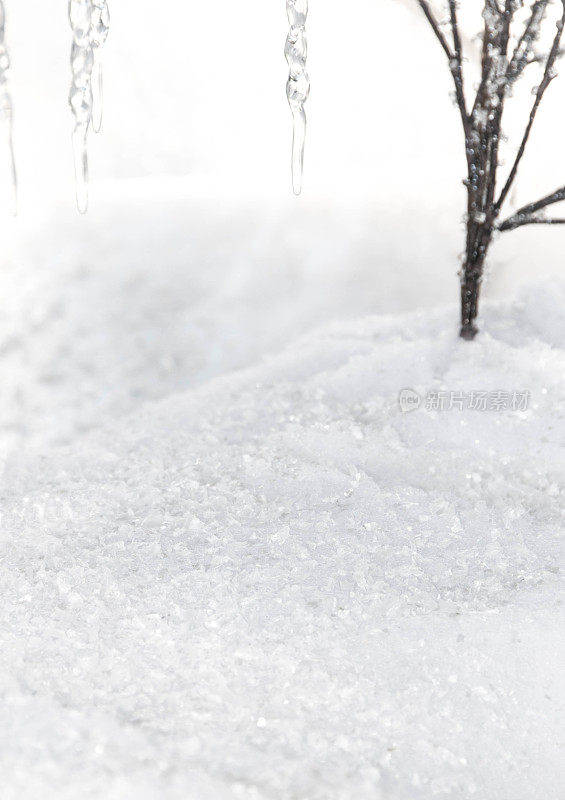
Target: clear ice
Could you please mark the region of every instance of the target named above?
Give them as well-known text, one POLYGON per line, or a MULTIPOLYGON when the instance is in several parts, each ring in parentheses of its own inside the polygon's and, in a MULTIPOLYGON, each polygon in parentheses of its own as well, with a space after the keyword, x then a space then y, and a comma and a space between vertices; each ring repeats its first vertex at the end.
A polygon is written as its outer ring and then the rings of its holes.
POLYGON ((77 205, 80 212, 85 214, 88 204, 88 154, 87 150, 88 132, 91 127, 96 133, 100 130, 102 115, 102 75, 99 52, 107 37, 109 30, 109 12, 106 0, 69 0, 69 18, 73 35, 71 58, 72 81, 69 100, 75 119, 75 126, 73 134, 73 146, 76 182, 77 205))
POLYGON ((11 213, 16 214, 17 208, 17 179, 13 146, 13 111, 11 98, 8 88, 7 74, 10 67, 10 62, 5 43, 5 13, 2 0, 0 0, 0 134, 3 140, 2 151, 5 155, 9 179, 9 205, 11 213))
POLYGON ((105 43, 109 32, 110 22, 109 10, 107 0, 92 0, 93 9, 92 22, 92 39, 94 60, 92 81, 93 103, 93 118, 92 122, 94 132, 97 133, 101 130, 103 111, 103 76, 100 51, 105 43))
POLYGON ((285 54, 290 70, 287 86, 287 95, 293 118, 292 174, 293 190, 296 195, 301 194, 302 184, 305 139, 306 133, 306 116, 304 107, 309 95, 310 87, 309 78, 306 69, 307 51, 306 25, 308 10, 308 0, 287 0, 286 4, 290 28, 285 47, 285 54))

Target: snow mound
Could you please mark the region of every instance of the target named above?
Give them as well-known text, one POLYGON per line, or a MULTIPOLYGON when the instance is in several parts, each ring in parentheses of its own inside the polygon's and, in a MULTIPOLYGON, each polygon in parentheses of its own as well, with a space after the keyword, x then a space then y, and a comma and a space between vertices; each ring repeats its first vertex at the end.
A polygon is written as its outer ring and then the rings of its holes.
POLYGON ((192 181, 146 180, 111 188, 120 197, 94 204, 86 218, 61 208, 41 221, 21 215, 0 255, 0 459, 11 450, 65 444, 146 403, 200 385, 219 375, 254 364, 263 355, 276 353, 289 341, 333 319, 354 318, 383 311, 403 312, 447 301, 455 295, 459 230, 437 207, 425 214, 403 204, 366 202, 333 204, 316 200, 296 205, 294 196, 285 199, 227 196, 214 186, 206 192, 192 181), (399 242, 408 212, 413 218, 410 238, 399 242), (384 227, 375 238, 375 219, 384 227))
POLYGON ((8 463, 2 489, 0 690, 2 695, 1 762, 4 798, 191 799, 430 800, 434 798, 496 798, 500 800, 557 800, 565 795, 564 726, 563 564, 565 359, 562 341, 565 291, 558 285, 486 312, 481 337, 472 345, 456 340, 453 310, 338 324, 303 338, 260 366, 148 406, 117 424, 77 441, 72 449, 8 463), (403 413, 397 399, 404 388, 429 398, 432 392, 531 392, 526 408, 426 410, 403 413))

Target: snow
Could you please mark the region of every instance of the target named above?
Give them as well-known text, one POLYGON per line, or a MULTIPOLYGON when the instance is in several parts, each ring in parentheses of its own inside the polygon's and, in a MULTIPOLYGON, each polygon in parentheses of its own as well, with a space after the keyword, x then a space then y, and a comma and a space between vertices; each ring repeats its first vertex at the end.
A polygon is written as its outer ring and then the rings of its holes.
MULTIPOLYGON (((127 0, 112 4, 112 33, 104 50, 105 110, 103 133, 89 141, 92 184, 89 216, 75 213, 68 96, 70 32, 64 3, 48 14, 40 0, 10 4, 7 26, 20 184, 20 218, 3 221, 0 275, 0 768, 2 800, 234 800, 468 800, 561 800, 565 792, 562 543, 564 470, 563 232, 522 229, 494 244, 477 339, 471 346, 457 338, 457 266, 463 239, 462 145, 444 60, 409 0, 359 0, 352 16, 335 0, 311 8, 308 26, 312 83, 304 191, 299 203, 289 196, 290 123, 284 89, 285 8, 254 0, 245 9, 224 0, 193 5, 127 0), (403 388, 418 392, 531 391, 528 410, 400 412, 397 398, 403 388)), ((535 129, 513 207, 554 190, 564 108, 556 81, 535 129)), ((518 131, 531 103, 526 85, 507 126, 518 131)))
POLYGON ((94 203, 87 217, 79 219, 74 208, 58 208, 43 221, 16 220, 11 249, 0 262, 0 349, 0 376, 3 388, 0 410, 0 455, 13 448, 68 443, 77 435, 152 400, 200 384, 214 376, 255 363, 264 353, 278 351, 287 342, 327 320, 387 310, 404 310, 452 298, 457 289, 455 255, 459 230, 449 231, 449 220, 438 210, 435 230, 431 234, 426 218, 415 219, 410 240, 397 244, 405 209, 385 208, 379 203, 335 204, 318 201, 296 204, 289 191, 285 199, 230 195, 182 181, 143 181, 124 185, 117 197, 94 203), (437 275, 452 258, 452 277, 432 291, 427 286, 428 277, 437 275), (374 237, 375 218, 384 220, 389 231, 374 237), (439 251, 434 238, 442 229, 447 243, 439 251), (418 269, 404 270, 405 263, 414 263, 418 269))
POLYGON ((565 466, 562 445, 565 356, 562 346, 563 285, 529 291, 511 304, 489 306, 482 335, 472 346, 455 338, 454 308, 336 323, 305 336, 262 364, 144 406, 115 423, 40 456, 11 454, 2 487, 1 611, 2 767, 4 798, 94 798, 385 798, 389 800, 489 797, 523 800, 561 798, 565 782, 562 753, 564 732, 562 536, 565 466), (419 391, 532 390, 528 411, 399 411, 398 393, 407 386, 419 391))
MULTIPOLYGON (((440 201, 424 208, 406 201, 362 197, 357 201, 309 197, 297 203, 288 190, 285 198, 244 191, 182 179, 143 179, 109 184, 105 194, 98 193, 86 218, 77 216, 72 193, 66 206, 55 205, 39 216, 23 212, 17 220, 5 220, 6 242, 0 257, 0 376, 0 458, 13 449, 34 448, 72 442, 75 437, 152 401, 203 383, 216 376, 251 365, 266 354, 274 354, 289 341, 327 321, 357 318, 367 314, 413 311, 451 302, 458 294, 457 256, 464 234, 440 201), (405 235, 406 219, 410 219, 410 236, 405 235)), ((561 233, 554 228, 535 238, 522 230, 493 245, 493 266, 484 290, 485 298, 502 299, 529 277, 541 278, 560 266, 561 233)))

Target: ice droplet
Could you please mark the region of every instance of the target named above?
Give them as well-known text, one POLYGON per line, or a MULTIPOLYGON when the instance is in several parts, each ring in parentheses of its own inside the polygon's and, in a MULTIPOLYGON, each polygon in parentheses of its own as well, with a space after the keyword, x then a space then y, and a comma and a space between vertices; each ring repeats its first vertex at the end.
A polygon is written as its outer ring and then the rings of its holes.
POLYGON ((7 74, 10 67, 10 61, 5 42, 5 14, 2 0, 0 0, 0 132, 2 140, 1 147, 2 159, 6 159, 2 165, 2 174, 7 173, 8 196, 7 200, 8 208, 13 215, 17 215, 17 177, 13 144, 13 111, 11 97, 8 89, 7 74))
POLYGON ((88 126, 83 124, 81 125, 76 125, 72 135, 76 188, 76 196, 77 208, 81 214, 86 214, 88 207, 88 163, 87 142, 88 126))
POLYGON ((306 132, 306 116, 304 107, 310 93, 310 81, 306 70, 307 56, 307 48, 306 25, 308 10, 308 0, 286 0, 287 12, 290 27, 285 48, 285 54, 290 70, 287 85, 287 96, 293 117, 292 175, 293 189, 296 195, 301 194, 302 184, 305 140, 306 132))
POLYGON ((91 127, 97 133, 100 129, 102 118, 102 75, 98 52, 106 40, 109 30, 109 13, 107 0, 69 0, 69 18, 73 35, 71 54, 72 81, 69 97, 69 102, 75 118, 75 126, 72 139, 74 156, 77 206, 81 213, 85 214, 88 206, 88 132, 91 127))

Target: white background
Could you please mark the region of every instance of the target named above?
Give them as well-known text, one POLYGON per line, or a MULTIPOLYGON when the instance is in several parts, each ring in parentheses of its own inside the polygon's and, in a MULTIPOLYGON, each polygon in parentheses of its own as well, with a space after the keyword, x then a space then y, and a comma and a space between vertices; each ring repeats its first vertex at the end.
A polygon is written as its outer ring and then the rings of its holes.
MULTIPOLYGON (((220 0, 204 3, 173 1, 123 0, 111 3, 112 31, 106 47, 106 109, 103 134, 92 142, 92 176, 95 181, 151 175, 207 175, 234 189, 249 187, 283 197, 288 190, 289 117, 284 90, 286 67, 282 50, 287 27, 284 2, 252 0, 242 5, 220 0)), ((309 69, 312 79, 305 186, 306 200, 319 195, 336 204, 345 195, 450 206, 455 197, 464 200, 456 182, 463 169, 458 119, 445 94, 451 90, 443 55, 411 0, 358 0, 348 3, 310 2, 309 69)), ((70 122, 67 104, 69 34, 65 2, 49 4, 35 0, 6 1, 7 35, 12 57, 17 149, 23 203, 43 192, 67 196, 73 172, 68 143, 70 122)), ((549 90, 521 176, 525 196, 530 186, 544 193, 565 182, 565 156, 561 145, 565 123, 565 85, 557 83, 549 90)), ((525 108, 520 107, 517 119, 524 119, 525 108)))

